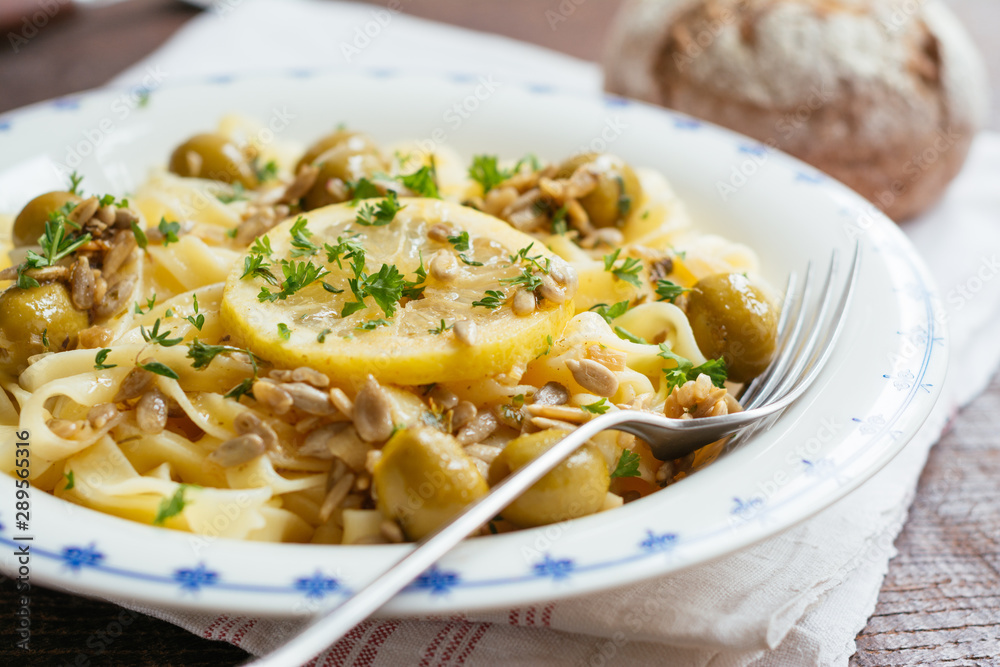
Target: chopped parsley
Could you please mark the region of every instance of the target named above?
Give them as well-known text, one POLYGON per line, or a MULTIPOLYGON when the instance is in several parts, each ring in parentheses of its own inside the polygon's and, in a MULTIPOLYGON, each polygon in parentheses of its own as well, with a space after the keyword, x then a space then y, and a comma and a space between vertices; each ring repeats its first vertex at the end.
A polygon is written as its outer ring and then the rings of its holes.
POLYGON ((162 216, 157 228, 163 236, 163 245, 167 246, 172 243, 175 243, 179 241, 178 233, 180 232, 181 226, 179 222, 175 221, 168 221, 162 216))
POLYGON ((472 303, 472 307, 483 307, 490 310, 494 310, 502 306, 505 299, 504 293, 502 291, 492 290, 487 290, 483 298, 472 303))
POLYGON ((206 369, 218 355, 222 354, 226 355, 238 352, 245 353, 253 357, 252 353, 245 349, 226 345, 217 345, 205 344, 196 338, 190 343, 186 357, 192 360, 192 367, 198 370, 206 369))
POLYGON ((511 285, 520 285, 529 291, 533 291, 542 285, 542 279, 533 273, 531 267, 525 267, 518 276, 511 278, 505 278, 500 280, 500 284, 511 285))
POLYGON ((562 205, 553 215, 552 220, 552 234, 562 235, 566 234, 568 230, 567 219, 568 210, 566 205, 562 205))
POLYGON ((371 331, 383 326, 388 326, 391 322, 383 318, 379 318, 379 319, 367 321, 355 327, 356 330, 367 331, 371 331))
POLYGON ((666 344, 659 344, 660 351, 658 356, 675 362, 676 366, 670 369, 664 369, 666 377, 668 391, 689 381, 696 380, 701 373, 709 376, 714 386, 722 388, 727 377, 726 365, 723 359, 710 360, 696 367, 691 361, 672 352, 666 344))
POLYGON ((105 362, 112 349, 105 348, 98 351, 95 356, 94 370, 103 370, 117 367, 117 364, 106 364, 105 362))
POLYGON ((66 480, 66 484, 64 488, 64 491, 72 490, 75 486, 75 480, 74 471, 70 470, 64 473, 64 477, 66 480))
POLYGON ((69 176, 70 182, 70 188, 67 190, 72 194, 82 196, 83 192, 79 187, 83 179, 83 176, 78 174, 78 172, 74 170, 69 176))
POLYGON ((270 160, 262 166, 258 166, 258 161, 254 159, 251 165, 254 170, 258 180, 262 183, 270 180, 274 180, 277 176, 278 170, 278 165, 274 160, 270 160))
POLYGON ((43 329, 43 330, 41 337, 42 344, 47 348, 49 347, 49 341, 47 333, 47 327, 43 329))
POLYGON ((547 346, 545 350, 544 350, 535 357, 537 359, 547 355, 551 352, 552 346, 554 342, 551 335, 547 335, 546 340, 547 346))
POLYGON ((469 177, 481 185, 485 195, 492 189, 511 177, 512 173, 510 171, 499 169, 497 163, 498 159, 496 155, 475 155, 468 171, 469 177))
POLYGON ((436 165, 432 156, 430 165, 424 166, 418 170, 410 174, 399 177, 400 182, 410 190, 423 197, 432 198, 440 198, 439 190, 437 180, 436 165))
POLYGON ((290 339, 291 331, 288 326, 284 323, 278 323, 277 328, 278 334, 281 339, 287 341, 290 339))
POLYGON ((150 298, 146 300, 146 308, 141 307, 138 302, 134 302, 134 313, 139 315, 144 314, 151 312, 155 305, 157 295, 154 293, 150 298))
POLYGON ((181 514, 187 502, 184 498, 185 490, 191 485, 184 484, 180 484, 171 498, 163 498, 160 503, 156 516, 153 521, 153 525, 162 525, 168 519, 181 514))
MULTIPOLYGON (((300 215, 293 224, 290 230, 292 239, 291 243, 292 247, 291 256, 296 257, 316 255, 319 251, 319 246, 310 240, 313 235, 307 228, 307 219, 300 215)), ((269 242, 268 244, 268 250, 270 250, 269 242)))
POLYGON ((641 287, 641 282, 639 278, 639 273, 642 268, 641 260, 634 258, 624 258, 622 262, 619 266, 615 267, 617 261, 621 252, 621 248, 617 248, 613 253, 603 256, 605 271, 609 271, 618 279, 629 283, 637 287, 641 287))
POLYGON ((595 312, 603 318, 609 325, 615 319, 626 313, 629 307, 629 300, 624 300, 611 306, 601 303, 592 306, 589 310, 595 312))
POLYGON ((352 193, 351 205, 357 205, 360 200, 381 197, 382 195, 375 184, 366 178, 362 177, 356 181, 347 183, 352 193))
POLYGON ((616 466, 615 470, 611 473, 610 478, 638 477, 642 475, 639 471, 640 456, 632 451, 625 449, 622 452, 616 466))
POLYGON ((277 292, 272 292, 266 287, 262 287, 257 297, 260 302, 273 302, 277 300, 284 300, 314 282, 329 274, 328 270, 317 266, 308 261, 297 262, 286 260, 281 260, 281 267, 284 278, 281 284, 281 290, 277 292))
POLYGON ((342 260, 351 260, 358 256, 364 258, 365 253, 361 244, 356 237, 349 237, 345 239, 339 236, 337 240, 337 245, 325 244, 324 248, 327 254, 327 261, 330 263, 336 262, 339 268, 343 268, 342 260))
POLYGON ((630 342, 640 344, 649 344, 644 338, 637 336, 620 326, 614 326, 613 329, 616 334, 621 338, 630 342))
POLYGON ((261 278, 271 285, 278 285, 278 280, 270 269, 271 264, 267 262, 264 255, 256 254, 249 254, 244 259, 244 270, 241 279, 253 278, 257 277, 261 278))
MULTIPOLYGON (((54 265, 61 260, 74 252, 83 245, 91 240, 91 235, 87 233, 75 238, 67 227, 79 227, 67 219, 65 214, 60 211, 51 212, 45 223, 45 229, 38 241, 43 254, 40 255, 33 250, 27 250, 25 268, 41 268, 54 265)), ((33 287, 39 284, 31 277, 23 276, 28 280, 34 283, 33 287)), ((24 271, 19 271, 19 288, 21 285, 21 275, 24 271)))
MULTIPOLYGON (((273 254, 273 251, 270 240, 268 235, 264 235, 255 239, 254 243, 249 250, 249 254, 257 255, 261 255, 269 257, 273 254)), ((311 236, 311 233, 307 235, 311 236)))
POLYGON ((216 195, 216 197, 221 203, 228 204, 236 201, 248 199, 245 194, 245 189, 241 183, 234 183, 232 186, 232 191, 229 193, 221 193, 216 195))
POLYGON ((452 244, 462 262, 471 266, 483 266, 482 262, 475 261, 466 256, 465 253, 473 248, 470 239, 469 232, 464 230, 457 235, 447 237, 448 241, 452 244))
POLYGON ((395 191, 389 191, 384 199, 375 207, 367 203, 360 206, 356 218, 356 222, 363 226, 383 226, 392 222, 397 212, 406 206, 400 205, 395 191))
POLYGON ((164 347, 171 347, 183 342, 183 337, 169 338, 168 337, 172 331, 168 330, 161 332, 159 331, 161 320, 157 317, 151 330, 147 332, 144 326, 140 326, 140 331, 142 336, 147 343, 155 344, 164 347))
POLYGON ((334 294, 341 294, 344 290, 335 287, 324 281, 322 281, 321 284, 325 291, 334 294))
POLYGON ((673 304, 676 299, 684 293, 690 291, 690 288, 683 287, 669 280, 661 279, 657 281, 655 290, 659 301, 667 301, 673 304))
POLYGON ((439 335, 443 333, 448 330, 452 329, 454 325, 446 325, 445 320, 441 319, 439 326, 428 330, 428 333, 432 334, 439 335))
POLYGON ((333 331, 329 328, 325 328, 318 333, 316 338, 317 342, 322 344, 325 343, 326 337, 333 331))
POLYGON ((600 415, 606 413, 610 408, 605 397, 600 399, 600 400, 593 403, 580 406, 580 409, 588 413, 600 415))
POLYGON ((148 246, 148 239, 146 233, 140 227, 136 221, 131 221, 131 228, 135 239, 139 248, 145 250, 148 246))
POLYGON ((200 331, 205 323, 205 318, 204 314, 199 313, 199 306, 197 294, 193 294, 193 306, 195 315, 184 318, 193 326, 200 331))
POLYGON ((152 373, 176 380, 180 379, 176 372, 164 364, 154 360, 151 360, 147 362, 137 362, 137 366, 152 373))

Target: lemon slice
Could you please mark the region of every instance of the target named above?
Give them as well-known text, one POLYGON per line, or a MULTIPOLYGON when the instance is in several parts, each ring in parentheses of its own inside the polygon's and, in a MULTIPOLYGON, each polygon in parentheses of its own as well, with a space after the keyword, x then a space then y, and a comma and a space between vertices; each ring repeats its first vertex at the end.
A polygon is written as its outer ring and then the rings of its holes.
POLYGON ((356 220, 365 205, 377 206, 385 200, 369 200, 360 206, 338 204, 308 212, 305 225, 288 220, 265 235, 272 252, 253 252, 254 245, 237 263, 226 282, 220 313, 231 334, 261 357, 283 366, 309 365, 343 383, 372 374, 382 381, 406 385, 483 378, 510 370, 542 353, 561 332, 572 315, 576 278, 572 268, 533 239, 497 219, 461 205, 434 199, 405 198, 389 224, 365 227, 356 220), (289 262, 307 262, 330 273, 281 299, 272 295, 287 290, 282 269, 289 262), (386 300, 384 286, 401 280, 424 287, 421 294, 386 300), (280 284, 270 284, 262 272, 244 276, 247 263, 261 257, 280 284), (362 289, 360 303, 350 281, 363 288, 367 279, 380 300, 362 289), (364 249, 363 266, 350 250, 353 245, 364 249))

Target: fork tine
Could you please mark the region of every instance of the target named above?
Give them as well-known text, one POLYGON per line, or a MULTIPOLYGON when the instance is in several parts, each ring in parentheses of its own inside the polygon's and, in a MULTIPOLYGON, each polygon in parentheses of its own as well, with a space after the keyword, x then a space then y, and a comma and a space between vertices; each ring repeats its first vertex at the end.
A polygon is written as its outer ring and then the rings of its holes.
POLYGON ((831 313, 830 323, 834 326, 819 349, 813 351, 811 355, 812 359, 811 363, 806 365, 809 369, 805 376, 800 378, 788 392, 787 396, 782 396, 779 400, 784 403, 787 398, 789 403, 798 398, 814 381, 831 357, 836 343, 844 328, 846 320, 844 316, 851 303, 860 270, 861 245, 856 243, 850 267, 848 268, 846 281, 835 309, 831 313))
POLYGON ((795 352, 799 347, 804 333, 804 312, 808 306, 813 286, 813 266, 811 262, 807 265, 801 293, 790 309, 787 305, 783 310, 789 310, 789 319, 791 323, 791 330, 778 350, 774 359, 766 372, 768 376, 759 387, 753 397, 744 403, 744 409, 748 410, 764 403, 778 385, 782 382, 788 371, 788 366, 792 363, 795 352))
MULTIPOLYGON (((788 278, 784 294, 783 305, 778 322, 775 349, 775 357, 780 356, 786 345, 790 334, 789 324, 792 320, 790 313, 794 310, 800 309, 802 304, 801 296, 798 292, 798 275, 792 271, 788 278)), ((769 379, 774 373, 775 365, 770 363, 764 373, 754 379, 742 388, 736 398, 742 405, 753 401, 756 396, 766 385, 769 379)))
POLYGON ((818 345, 821 336, 827 333, 825 329, 827 316, 830 309, 831 293, 833 286, 833 277, 837 270, 840 258, 838 251, 834 249, 819 296, 818 304, 811 311, 810 316, 802 319, 808 319, 809 328, 811 332, 807 339, 800 342, 797 348, 791 350, 788 359, 793 362, 783 375, 780 382, 772 388, 771 392, 761 397, 761 402, 765 403, 776 396, 783 395, 796 384, 810 362, 818 345))

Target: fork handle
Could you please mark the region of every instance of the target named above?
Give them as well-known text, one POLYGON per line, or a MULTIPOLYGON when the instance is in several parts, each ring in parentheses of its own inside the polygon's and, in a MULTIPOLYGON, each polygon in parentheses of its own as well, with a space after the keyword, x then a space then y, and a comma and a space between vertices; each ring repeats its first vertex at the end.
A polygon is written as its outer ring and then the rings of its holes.
POLYGON ((247 664, 259 667, 282 667, 306 663, 347 633, 356 625, 379 609, 397 593, 424 572, 464 538, 497 515, 514 500, 596 434, 609 427, 609 421, 618 421, 598 418, 579 427, 538 457, 513 473, 479 500, 469 506, 452 521, 418 543, 415 548, 368 584, 331 611, 320 617, 275 651, 247 664))

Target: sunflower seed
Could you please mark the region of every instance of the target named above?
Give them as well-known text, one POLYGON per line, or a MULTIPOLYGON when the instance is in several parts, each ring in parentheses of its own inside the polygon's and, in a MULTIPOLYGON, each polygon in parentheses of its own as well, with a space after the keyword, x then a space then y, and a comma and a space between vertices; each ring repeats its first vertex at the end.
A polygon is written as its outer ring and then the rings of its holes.
POLYGON ((157 434, 163 431, 167 422, 168 413, 166 400, 162 393, 155 389, 142 395, 136 406, 136 423, 143 432, 149 434, 157 434))
POLYGON ((362 439, 368 442, 383 442, 389 438, 392 433, 394 426, 392 419, 392 404, 386 392, 372 375, 369 375, 364 386, 357 396, 354 404, 353 417, 355 426, 362 439))
POLYGON ((254 434, 248 433, 225 441, 206 458, 225 468, 240 466, 257 458, 263 454, 265 450, 264 440, 254 434))
POLYGON ((601 397, 611 397, 617 392, 619 384, 617 376, 606 367, 590 359, 579 360, 569 359, 566 364, 576 382, 587 391, 601 397))

